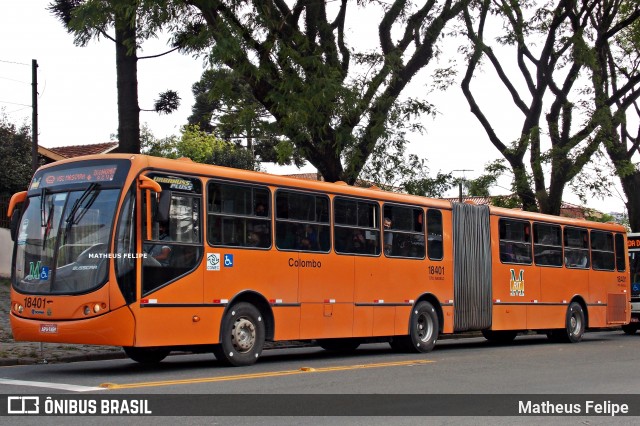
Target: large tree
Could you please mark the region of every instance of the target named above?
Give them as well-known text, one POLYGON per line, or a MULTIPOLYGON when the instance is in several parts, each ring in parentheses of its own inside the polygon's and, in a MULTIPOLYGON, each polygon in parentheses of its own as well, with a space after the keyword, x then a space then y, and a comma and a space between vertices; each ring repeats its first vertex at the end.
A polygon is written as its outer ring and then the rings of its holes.
POLYGON ((631 231, 640 232, 640 168, 638 162, 640 158, 640 106, 637 99, 640 94, 640 4, 635 0, 618 0, 606 2, 593 10, 590 18, 593 28, 593 37, 596 41, 591 66, 593 71, 591 80, 594 94, 594 109, 602 113, 604 145, 622 185, 623 190, 627 199, 626 203, 631 231))
POLYGON ((18 126, 8 120, 3 111, 0 115, 0 196, 5 197, 11 196, 13 193, 26 190, 31 178, 33 171, 31 165, 31 139, 29 126, 25 124, 18 126))
POLYGON ((244 141, 248 151, 252 152, 256 158, 263 162, 273 162, 281 164, 296 164, 299 168, 304 164, 305 160, 295 148, 290 141, 281 135, 277 124, 271 115, 253 95, 251 89, 237 73, 227 68, 213 68, 204 71, 200 80, 194 84, 192 89, 195 100, 192 110, 192 114, 188 119, 189 125, 198 125, 201 130, 214 134, 218 137, 228 141, 233 141, 240 144, 244 141))
POLYGON ((283 0, 251 1, 187 0, 190 14, 185 32, 198 50, 208 47, 205 39, 211 43, 210 58, 214 63, 227 66, 243 78, 256 98, 276 120, 282 134, 288 138, 319 171, 327 181, 342 180, 353 184, 384 132, 390 115, 404 115, 406 121, 431 107, 421 98, 400 98, 403 91, 418 72, 431 62, 435 55, 446 24, 460 13, 470 0, 453 0, 416 2, 397 0, 387 3, 372 0, 331 2, 299 0, 287 2, 283 0), (347 41, 349 19, 361 28, 371 25, 372 11, 378 11, 377 37, 378 47, 375 51, 358 50, 347 41), (366 11, 370 15, 364 23, 357 15, 366 11))
POLYGON ((611 87, 607 93, 598 94, 592 87, 595 52, 616 42, 615 35, 623 28, 632 24, 636 18, 634 7, 624 15, 612 16, 613 20, 606 22, 607 29, 596 37, 593 18, 621 1, 614 0, 565 0, 535 3, 517 0, 480 0, 464 13, 467 34, 472 43, 467 69, 462 85, 464 93, 473 112, 484 128, 490 140, 508 162, 514 174, 514 187, 525 210, 539 210, 546 213, 559 214, 564 188, 590 160, 602 142, 608 139, 607 112, 618 100, 639 95, 635 83, 611 87), (474 93, 471 83, 481 61, 485 59, 511 98, 514 106, 523 115, 519 133, 502 138, 496 130, 499 123, 491 121, 485 112, 489 109, 487 101, 494 107, 495 97, 485 101, 484 108, 474 93), (502 25, 505 29, 494 41, 499 45, 509 47, 513 53, 513 72, 504 58, 499 56, 486 35, 487 29, 502 25), (519 87, 518 79, 524 83, 519 87))
MULTIPOLYGON (((93 39, 106 38, 114 42, 116 58, 117 93, 119 152, 140 153, 140 110, 138 98, 137 62, 145 57, 138 57, 137 50, 141 41, 153 36, 163 24, 170 22, 173 16, 173 9, 166 4, 162 7, 150 7, 145 1, 131 0, 55 0, 48 6, 50 10, 74 36, 74 42, 80 46, 85 46, 93 39)), ((155 102, 155 111, 160 112, 170 112, 177 108, 179 100, 175 92, 167 91, 155 102)), ((175 51, 176 47, 169 51, 175 51)), ((160 56, 155 55, 147 58, 160 56)))

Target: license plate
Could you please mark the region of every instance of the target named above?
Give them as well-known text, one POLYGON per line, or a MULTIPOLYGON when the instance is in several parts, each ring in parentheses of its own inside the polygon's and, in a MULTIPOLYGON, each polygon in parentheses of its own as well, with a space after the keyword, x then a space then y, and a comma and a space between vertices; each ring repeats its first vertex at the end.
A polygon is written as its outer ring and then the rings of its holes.
POLYGON ((56 334, 58 331, 57 324, 41 324, 40 327, 40 333, 47 334, 56 334))
POLYGON ((630 321, 631 323, 635 323, 640 322, 640 318, 636 317, 632 317, 630 321))

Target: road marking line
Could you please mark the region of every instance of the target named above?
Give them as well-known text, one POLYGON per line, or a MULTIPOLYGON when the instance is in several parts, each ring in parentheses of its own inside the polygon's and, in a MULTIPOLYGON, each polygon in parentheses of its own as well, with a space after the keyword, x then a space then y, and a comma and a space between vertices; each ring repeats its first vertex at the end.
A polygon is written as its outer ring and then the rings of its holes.
POLYGON ((122 389, 163 386, 185 384, 192 384, 218 382, 240 380, 254 379, 270 377, 278 377, 302 374, 306 374, 330 372, 361 369, 379 368, 388 367, 419 365, 436 362, 427 360, 413 360, 409 361, 404 361, 381 363, 318 368, 314 368, 304 367, 297 370, 288 370, 272 372, 254 373, 238 375, 193 379, 189 379, 149 382, 132 383, 128 384, 104 383, 100 384, 101 387, 107 389, 122 389))
POLYGON ((45 388, 62 390, 66 390, 76 392, 87 392, 91 391, 106 390, 101 387, 91 387, 75 385, 68 384, 54 383, 43 382, 29 381, 6 379, 0 378, 0 384, 8 385, 25 386, 45 388))

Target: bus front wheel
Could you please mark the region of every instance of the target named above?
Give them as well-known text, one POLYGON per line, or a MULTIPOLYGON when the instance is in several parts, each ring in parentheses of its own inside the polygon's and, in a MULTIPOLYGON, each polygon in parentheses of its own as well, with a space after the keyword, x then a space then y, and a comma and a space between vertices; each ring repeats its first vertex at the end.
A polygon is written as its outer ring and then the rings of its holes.
POLYGON ((225 315, 222 321, 220 339, 220 344, 215 346, 213 351, 216 358, 222 363, 226 365, 239 366, 245 366, 253 364, 256 362, 262 351, 265 339, 265 326, 263 317, 258 309, 253 305, 245 302, 241 302, 231 307, 225 315))
POLYGON ((153 364, 161 362, 169 354, 170 350, 162 347, 150 347, 146 348, 142 347, 123 347, 125 354, 131 359, 139 363, 146 364, 153 364))
POLYGON ((636 324, 629 324, 627 325, 623 325, 622 328, 623 332, 628 335, 634 335, 638 329, 638 325, 636 324))
POLYGON ((409 332, 409 336, 395 336, 390 343, 391 347, 395 350, 403 352, 419 352, 423 353, 430 352, 434 347, 438 338, 439 326, 438 316, 432 304, 426 301, 421 301, 413 309, 410 317, 409 332))

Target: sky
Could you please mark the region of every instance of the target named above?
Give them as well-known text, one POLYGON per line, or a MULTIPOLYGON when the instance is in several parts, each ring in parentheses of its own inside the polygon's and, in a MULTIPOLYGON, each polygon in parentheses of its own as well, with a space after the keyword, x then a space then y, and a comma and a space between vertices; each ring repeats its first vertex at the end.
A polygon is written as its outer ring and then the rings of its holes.
MULTIPOLYGON (((38 64, 38 126, 39 144, 47 148, 108 142, 117 131, 115 48, 112 41, 105 39, 90 42, 86 47, 75 47, 72 37, 46 8, 49 0, 3 2, 0 8, 0 101, 0 107, 11 122, 31 124, 31 65, 34 58, 38 64)), ((471 112, 459 86, 454 86, 443 92, 432 93, 428 99, 438 110, 438 116, 422 118, 427 133, 412 136, 409 151, 425 159, 432 175, 439 171, 473 179, 482 174, 485 164, 502 157, 488 140, 483 129, 471 112)), ((181 99, 181 107, 171 115, 159 115, 153 112, 141 112, 140 120, 158 138, 179 134, 181 126, 187 121, 193 102, 191 87, 202 75, 204 60, 174 52, 159 58, 140 60, 138 66, 139 102, 141 109, 152 109, 157 94, 168 89, 177 91, 181 99)), ((485 99, 491 99, 489 116, 500 121, 506 136, 512 129, 512 125, 522 121, 505 94, 499 95, 499 87, 485 75, 481 74, 472 87, 485 99)), ((625 211, 623 200, 619 195, 604 200, 590 199, 587 205, 607 213, 625 211)), ((138 56, 159 54, 169 50, 165 40, 158 39, 145 42, 138 56)), ((424 73, 411 83, 408 91, 427 90, 428 76, 424 73)), ((491 192, 497 195, 509 194, 509 178, 504 178, 491 192)), ((296 168, 280 168, 266 164, 266 171, 276 173, 296 173, 296 168)), ((566 190, 565 201, 581 205, 577 197, 566 190)), ((316 171, 309 164, 301 172, 316 171)), ((455 188, 445 196, 458 196, 455 188)), ((376 40, 365 35, 362 40, 376 40)), ((352 28, 352 36, 359 34, 352 28)))

